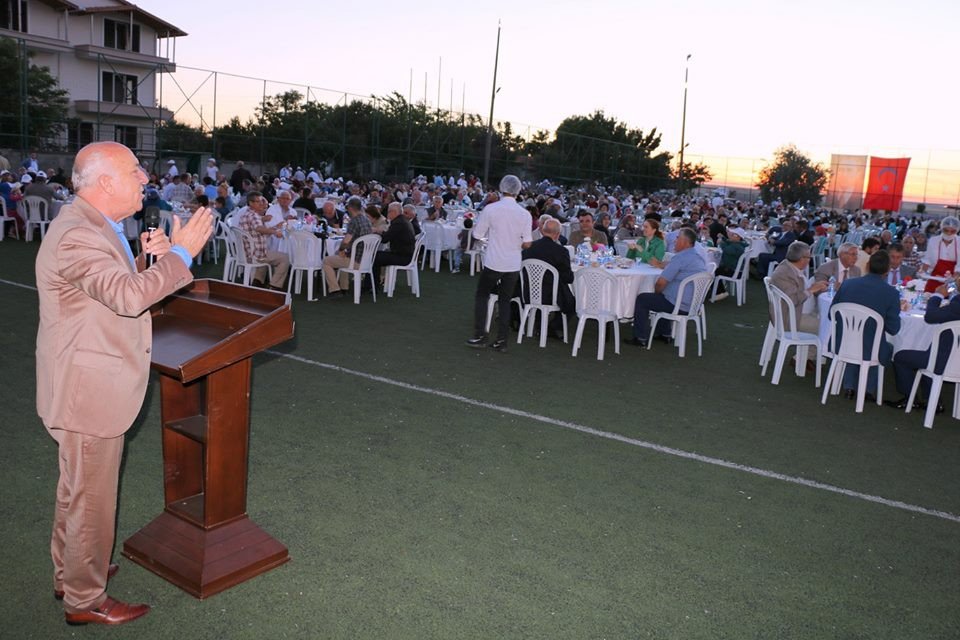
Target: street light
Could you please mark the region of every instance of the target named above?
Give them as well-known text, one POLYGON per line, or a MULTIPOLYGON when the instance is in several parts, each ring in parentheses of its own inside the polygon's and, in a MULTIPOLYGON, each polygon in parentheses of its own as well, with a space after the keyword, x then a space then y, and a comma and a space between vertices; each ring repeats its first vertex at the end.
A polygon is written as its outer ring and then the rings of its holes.
POLYGON ((679 178, 678 191, 683 192, 683 186, 684 160, 685 138, 685 126, 687 102, 687 90, 689 67, 689 61, 693 54, 687 54, 685 68, 684 91, 682 119, 680 154, 679 178))
POLYGON ((495 98, 500 89, 497 85, 497 73, 501 27, 498 20, 498 30, 493 78, 490 110, 484 160, 483 182, 484 186, 489 185, 489 171, 491 158, 493 129, 493 119, 495 98))

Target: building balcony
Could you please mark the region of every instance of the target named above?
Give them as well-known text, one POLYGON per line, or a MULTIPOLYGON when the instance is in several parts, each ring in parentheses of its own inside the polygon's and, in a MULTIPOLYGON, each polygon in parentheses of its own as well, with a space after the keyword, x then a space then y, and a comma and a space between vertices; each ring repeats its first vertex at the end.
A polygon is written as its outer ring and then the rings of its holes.
POLYGON ((4 37, 16 40, 23 40, 26 44, 28 50, 49 53, 59 53, 68 52, 73 49, 73 45, 68 41, 53 37, 38 35, 0 28, 0 37, 4 37))
POLYGON ((115 116, 148 120, 170 120, 174 115, 172 111, 163 108, 105 102, 94 100, 76 100, 73 104, 77 114, 98 114, 102 117, 115 116))
POLYGON ((176 64, 163 57, 147 54, 86 44, 74 46, 77 58, 96 61, 102 57, 105 63, 115 63, 155 69, 159 72, 176 72, 176 64))

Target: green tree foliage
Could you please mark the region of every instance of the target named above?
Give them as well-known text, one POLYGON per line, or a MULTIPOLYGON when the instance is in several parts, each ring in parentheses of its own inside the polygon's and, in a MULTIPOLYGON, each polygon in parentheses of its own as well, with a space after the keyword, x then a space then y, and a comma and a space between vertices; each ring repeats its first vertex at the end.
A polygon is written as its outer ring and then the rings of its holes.
MULTIPOLYGON (((481 175, 488 131, 480 116, 428 109, 423 103, 411 104, 399 92, 362 99, 344 99, 333 105, 311 100, 294 90, 268 97, 245 123, 236 118, 212 131, 213 144, 206 147, 219 158, 257 160, 269 163, 288 163, 317 167, 332 163, 338 174, 377 179, 409 178, 416 174, 464 172, 481 175)), ((670 184, 670 153, 658 151, 662 136, 654 129, 648 133, 630 128, 599 111, 591 115, 566 118, 552 138, 547 131, 538 131, 528 140, 517 134, 509 122, 496 123, 492 139, 491 176, 516 171, 529 177, 571 181, 596 180, 628 187, 656 188, 670 184)), ((164 134, 165 151, 192 151, 204 142, 203 137, 189 136, 178 123, 164 134)))
POLYGON ((13 147, 28 148, 50 148, 65 128, 69 101, 68 92, 60 88, 55 77, 51 75, 49 68, 30 64, 28 54, 18 42, 9 38, 0 38, 0 76, 3 80, 4 89, 0 94, 0 144, 13 147))
POLYGON ((813 163, 809 157, 792 145, 787 145, 776 150, 774 160, 771 164, 761 169, 757 185, 760 189, 762 198, 766 203, 778 199, 786 204, 810 202, 814 204, 819 203, 827 183, 829 172, 821 163, 813 163))
POLYGON ((683 165, 682 180, 679 168, 679 162, 671 171, 671 179, 680 192, 686 192, 710 180, 714 177, 708 166, 702 163, 693 164, 685 161, 683 165))

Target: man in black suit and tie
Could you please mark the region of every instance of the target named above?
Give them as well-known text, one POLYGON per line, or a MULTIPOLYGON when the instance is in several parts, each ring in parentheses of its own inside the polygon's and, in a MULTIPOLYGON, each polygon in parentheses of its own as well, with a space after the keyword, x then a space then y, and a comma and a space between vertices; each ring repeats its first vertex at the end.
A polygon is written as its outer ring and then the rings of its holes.
MULTIPOLYGON (((569 285, 573 283, 574 277, 570 264, 570 255, 566 248, 558 242, 561 229, 560 223, 555 219, 549 219, 544 222, 541 229, 542 237, 534 242, 521 253, 524 260, 531 259, 541 260, 557 269, 560 281, 558 288, 558 299, 556 303, 564 314, 570 319, 576 319, 576 302, 569 285)), ((550 322, 550 334, 556 337, 562 329, 562 322, 559 316, 554 316, 550 322)), ((544 281, 544 288, 547 293, 543 302, 550 303, 548 298, 553 286, 550 274, 546 274, 544 281)))
POLYGON ((389 250, 378 251, 374 259, 373 268, 376 274, 381 267, 392 265, 403 266, 409 264, 413 256, 415 245, 415 236, 413 228, 410 222, 402 213, 402 207, 400 203, 394 202, 388 206, 387 217, 390 223, 388 228, 381 233, 382 244, 389 244, 389 250))
MULTIPOLYGON (((924 350, 900 350, 892 360, 897 390, 903 395, 902 399, 885 401, 887 405, 897 409, 906 408, 917 370, 927 367, 931 349, 924 350)), ((947 303, 948 295, 947 284, 945 283, 938 287, 929 300, 924 318, 926 323, 934 325, 960 320, 960 296, 954 295, 947 303)), ((937 361, 934 369, 936 373, 942 373, 953 347, 952 333, 942 334, 938 347, 937 361)), ((929 398, 930 386, 930 378, 922 377, 920 390, 923 398, 929 398)), ((923 408, 918 396, 915 400, 915 408, 923 408)), ((943 410, 938 404, 938 412, 943 410)))

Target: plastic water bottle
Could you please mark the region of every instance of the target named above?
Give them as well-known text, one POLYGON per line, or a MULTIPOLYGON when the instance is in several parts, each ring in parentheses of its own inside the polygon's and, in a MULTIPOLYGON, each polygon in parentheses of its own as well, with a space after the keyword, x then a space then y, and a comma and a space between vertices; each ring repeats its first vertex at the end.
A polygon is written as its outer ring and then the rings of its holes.
POLYGON ((582 257, 582 262, 580 263, 587 266, 590 262, 590 257, 592 250, 592 246, 589 239, 585 238, 579 247, 579 251, 582 257))
POLYGON ((829 296, 833 297, 835 293, 836 283, 836 276, 830 276, 828 283, 828 292, 829 296))

